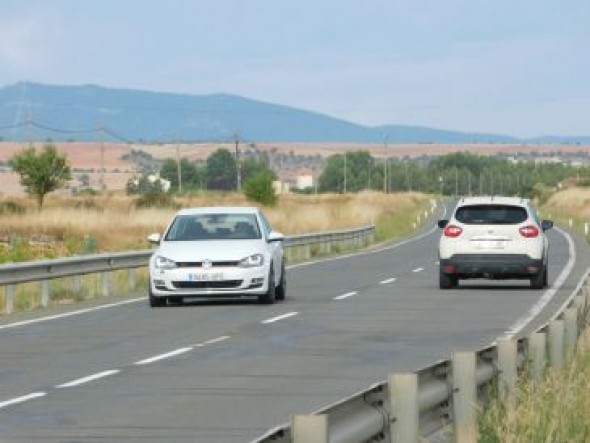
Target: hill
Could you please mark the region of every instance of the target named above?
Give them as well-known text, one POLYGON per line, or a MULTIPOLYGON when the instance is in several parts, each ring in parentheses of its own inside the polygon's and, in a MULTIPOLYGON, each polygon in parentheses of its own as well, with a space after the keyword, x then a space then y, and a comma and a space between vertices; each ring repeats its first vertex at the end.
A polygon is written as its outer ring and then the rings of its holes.
MULTIPOLYGON (((391 143, 512 143, 520 140, 510 136, 449 131, 417 126, 405 126, 393 125, 369 127, 313 112, 276 104, 267 103, 229 94, 191 95, 123 89, 106 88, 94 85, 72 86, 61 86, 23 82, 0 88, 0 138, 9 141, 40 139, 91 141, 95 140, 162 142, 179 140, 186 141, 221 141, 231 139, 237 131, 243 141, 298 142, 355 142, 380 143, 386 140, 391 143)), ((590 137, 568 138, 569 143, 590 143, 590 137)), ((537 138, 534 143, 544 143, 544 138, 537 138)), ((557 136, 550 140, 554 142, 564 139, 557 136)))

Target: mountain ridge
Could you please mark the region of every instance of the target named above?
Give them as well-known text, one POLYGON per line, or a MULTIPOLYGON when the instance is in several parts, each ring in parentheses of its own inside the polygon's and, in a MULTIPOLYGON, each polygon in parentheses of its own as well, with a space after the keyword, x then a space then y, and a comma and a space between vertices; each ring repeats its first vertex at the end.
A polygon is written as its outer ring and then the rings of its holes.
POLYGON ((0 136, 5 140, 25 140, 31 136, 31 125, 35 138, 50 138, 54 140, 95 140, 106 137, 127 141, 167 142, 172 141, 218 141, 231 139, 237 133, 244 141, 293 142, 440 143, 513 143, 518 142, 541 143, 590 143, 590 136, 573 137, 556 135, 523 139, 509 135, 445 130, 416 125, 393 125, 367 126, 316 112, 225 93, 216 93, 200 95, 149 91, 126 88, 109 88, 94 84, 76 85, 52 85, 29 82, 21 82, 0 88, 0 136), (35 125, 27 124, 31 120, 35 125))

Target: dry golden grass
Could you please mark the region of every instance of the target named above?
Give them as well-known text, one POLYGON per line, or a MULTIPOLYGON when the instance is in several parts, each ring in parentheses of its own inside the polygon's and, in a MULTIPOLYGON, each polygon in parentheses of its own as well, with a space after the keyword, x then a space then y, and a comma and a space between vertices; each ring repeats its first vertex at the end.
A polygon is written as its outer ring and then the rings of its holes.
POLYGON ((590 188, 574 187, 555 193, 544 206, 545 212, 557 215, 563 215, 590 220, 590 188))
MULTIPOLYGON (((41 243, 70 244, 70 251, 87 236, 95 241, 99 251, 113 251, 148 247, 145 238, 151 233, 163 231, 177 209, 152 208, 136 209, 133 198, 120 194, 110 193, 104 196, 84 197, 49 196, 42 211, 37 211, 32 201, 25 198, 0 199, 0 203, 9 200, 27 208, 26 214, 0 214, 0 239, 6 242, 15 236, 41 243)), ((399 194, 362 193, 346 195, 282 195, 278 205, 264 210, 274 228, 286 234, 303 233, 357 227, 385 218, 413 216, 427 200, 426 196, 418 194, 399 194)), ((209 206, 252 206, 241 194, 208 194, 179 197, 175 199, 180 207, 209 206)))

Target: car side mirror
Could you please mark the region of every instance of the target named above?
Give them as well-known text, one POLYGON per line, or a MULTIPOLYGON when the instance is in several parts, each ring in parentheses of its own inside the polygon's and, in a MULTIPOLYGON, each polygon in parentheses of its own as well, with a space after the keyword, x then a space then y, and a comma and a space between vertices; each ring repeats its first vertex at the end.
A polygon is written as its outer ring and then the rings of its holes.
POLYGON ((437 222, 439 228, 444 229, 447 225, 449 221, 450 220, 444 219, 438 220, 438 224, 437 222))
POLYGON ((276 232, 272 232, 268 235, 267 242, 280 242, 284 240, 284 235, 281 233, 276 232))
POLYGON ((541 225, 542 230, 545 231, 549 230, 549 229, 553 228, 553 221, 551 220, 542 220, 541 225))
POLYGON ((161 234, 159 233, 152 233, 154 234, 150 234, 147 238, 148 242, 155 245, 159 245, 161 241, 161 234))

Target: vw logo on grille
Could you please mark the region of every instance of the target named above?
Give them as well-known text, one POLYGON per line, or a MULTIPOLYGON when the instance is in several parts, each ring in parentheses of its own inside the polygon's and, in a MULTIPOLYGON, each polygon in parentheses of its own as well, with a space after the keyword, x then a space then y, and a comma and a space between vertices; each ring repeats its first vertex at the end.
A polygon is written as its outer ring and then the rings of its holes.
POLYGON ((202 265, 203 268, 207 269, 211 268, 213 264, 211 260, 205 259, 207 260, 203 260, 202 265))

